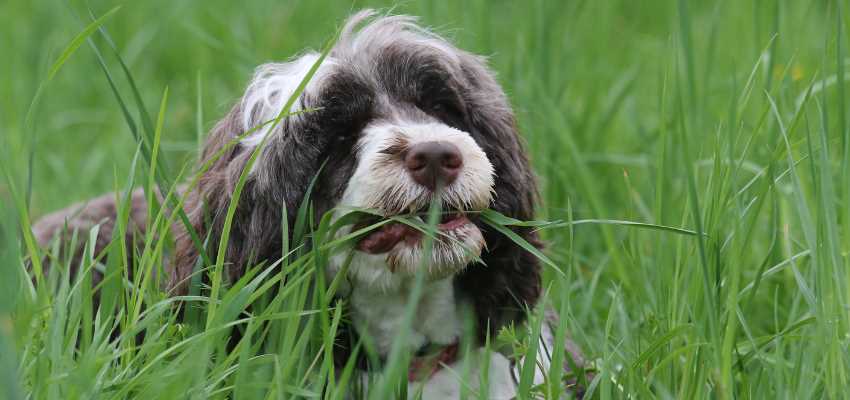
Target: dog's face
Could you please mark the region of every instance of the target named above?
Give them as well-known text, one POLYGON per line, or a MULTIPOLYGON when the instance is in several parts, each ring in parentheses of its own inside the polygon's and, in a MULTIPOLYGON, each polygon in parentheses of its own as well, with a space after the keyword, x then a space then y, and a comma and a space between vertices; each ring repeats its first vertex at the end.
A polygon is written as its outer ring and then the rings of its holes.
MULTIPOLYGON (((431 202, 437 198, 444 210, 429 260, 424 260, 423 237, 420 231, 402 223, 390 223, 366 235, 355 247, 349 271, 362 284, 386 287, 395 286, 425 265, 430 278, 444 277, 459 271, 480 255, 485 243, 481 231, 472 221, 474 213, 489 206, 493 197, 494 169, 487 155, 477 141, 490 140, 481 133, 475 139, 469 113, 471 99, 467 94, 477 90, 464 68, 464 56, 443 40, 411 25, 409 20, 397 18, 381 21, 343 39, 322 63, 299 100, 297 109, 313 113, 290 121, 289 131, 271 132, 272 136, 303 135, 304 145, 324 146, 316 149, 316 155, 341 154, 345 162, 331 160, 324 174, 333 176, 325 181, 342 183, 343 191, 330 201, 341 213, 351 209, 374 209, 385 217, 414 213, 424 214, 431 202)), ((287 64, 273 64, 261 68, 243 101, 244 110, 252 110, 243 121, 246 129, 274 118, 299 82, 318 59, 317 54, 307 54, 287 64)), ((269 130, 261 130, 242 143, 254 147, 269 130)), ((333 269, 338 269, 349 255, 341 254, 333 259, 333 269)), ((317 171, 321 157, 309 161, 309 171, 317 171)), ((266 157, 254 172, 260 175, 271 157, 266 157)), ((296 141, 276 145, 297 146, 296 141)), ((271 164, 272 169, 289 167, 271 164)), ((278 151, 273 143, 269 152, 278 151)))
MULTIPOLYGON (((354 247, 349 272, 360 283, 382 287, 394 286, 425 264, 432 279, 462 272, 460 285, 465 285, 483 319, 536 301, 539 285, 537 261, 495 232, 489 232, 474 219, 475 212, 488 207, 517 219, 532 218, 536 187, 516 130, 514 118, 506 97, 481 58, 456 48, 443 39, 417 26, 411 17, 395 16, 370 19, 371 13, 360 13, 348 21, 335 47, 329 52, 289 111, 295 112, 273 127, 256 128, 276 118, 320 55, 308 53, 286 63, 260 66, 242 100, 214 130, 204 152, 208 159, 228 141, 250 129, 258 129, 214 164, 201 183, 199 202, 209 209, 225 208, 228 194, 254 148, 264 142, 236 216, 228 254, 237 271, 247 262, 280 257, 280 224, 284 209, 291 220, 316 175, 317 179, 310 196, 318 212, 359 208, 374 209, 384 216, 424 212, 433 200, 441 202, 444 212, 430 260, 423 260, 422 235, 403 224, 390 223, 364 236, 354 247), (475 268, 469 266, 479 257, 488 265, 475 268)), ((201 232, 220 229, 220 218, 214 215, 210 227, 195 215, 196 226, 201 232)), ((347 256, 342 254, 333 259, 332 271, 340 267, 347 256)), ((532 232, 519 232, 533 242, 532 232)))

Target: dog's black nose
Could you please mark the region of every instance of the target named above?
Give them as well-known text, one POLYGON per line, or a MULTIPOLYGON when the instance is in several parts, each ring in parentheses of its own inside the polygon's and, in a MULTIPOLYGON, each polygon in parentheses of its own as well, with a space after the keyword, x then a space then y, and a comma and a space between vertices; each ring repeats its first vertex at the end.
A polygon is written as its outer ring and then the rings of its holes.
POLYGON ((408 149, 404 157, 404 165, 416 182, 433 191, 439 183, 444 186, 448 186, 456 180, 463 164, 463 160, 459 149, 451 143, 438 141, 415 144, 408 149))

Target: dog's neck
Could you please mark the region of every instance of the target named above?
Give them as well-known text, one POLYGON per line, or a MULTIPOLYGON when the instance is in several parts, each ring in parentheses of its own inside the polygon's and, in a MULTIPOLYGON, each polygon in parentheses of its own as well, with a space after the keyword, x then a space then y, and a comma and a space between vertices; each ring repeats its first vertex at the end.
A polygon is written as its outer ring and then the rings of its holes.
MULTIPOLYGON (((398 337, 403 324, 404 316, 414 282, 410 279, 399 286, 390 288, 380 288, 354 283, 350 293, 350 301, 352 316, 358 330, 370 337, 379 355, 383 357, 387 355, 398 337)), ((448 345, 454 343, 459 338, 461 330, 458 305, 453 283, 453 276, 425 283, 417 307, 417 311, 412 323, 407 345, 410 351, 414 353, 427 345, 448 345)))

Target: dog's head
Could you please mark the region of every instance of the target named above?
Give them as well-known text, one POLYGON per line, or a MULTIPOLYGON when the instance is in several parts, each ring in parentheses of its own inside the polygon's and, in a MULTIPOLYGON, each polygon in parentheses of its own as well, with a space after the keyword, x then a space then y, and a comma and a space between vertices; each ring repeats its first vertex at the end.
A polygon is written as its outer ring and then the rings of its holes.
MULTIPOLYGON (((405 16, 374 17, 371 12, 360 12, 347 22, 339 39, 289 111, 295 112, 274 126, 257 127, 274 120, 321 55, 309 52, 288 62, 260 66, 242 99, 211 133, 203 157, 213 163, 190 198, 188 210, 195 228, 213 241, 220 235, 232 191, 255 146, 265 144, 252 168, 233 223, 227 254, 231 276, 240 276, 248 264, 281 258, 281 218, 293 219, 314 177, 317 181, 310 194, 317 213, 348 208, 371 208, 386 216, 422 211, 437 199, 447 212, 438 225, 445 240, 437 240, 430 260, 423 264, 422 237, 416 230, 394 222, 365 235, 355 247, 349 271, 358 283, 388 287, 413 274, 419 265, 428 265, 431 278, 456 274, 461 294, 473 303, 481 326, 493 329, 523 316, 523 307, 535 303, 539 292, 539 267, 535 258, 496 232, 487 229, 475 220, 473 211, 490 208, 517 219, 532 219, 537 190, 508 100, 482 58, 458 49, 405 16), (224 145, 252 129, 256 129, 233 148, 224 145)), ((171 284, 185 280, 197 259, 195 247, 186 233, 178 235, 177 258, 171 284)), ((531 231, 517 231, 527 240, 537 243, 531 231)), ((334 257, 332 270, 343 262, 334 257)))

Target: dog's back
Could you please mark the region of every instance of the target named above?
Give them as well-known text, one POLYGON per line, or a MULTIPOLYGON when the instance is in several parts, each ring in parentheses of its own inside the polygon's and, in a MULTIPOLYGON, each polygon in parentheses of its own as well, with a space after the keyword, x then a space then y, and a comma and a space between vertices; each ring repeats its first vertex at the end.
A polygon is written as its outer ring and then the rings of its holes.
MULTIPOLYGON (((112 240, 116 229, 120 194, 110 193, 82 202, 77 203, 65 208, 43 216, 32 227, 32 232, 38 244, 44 249, 51 249, 55 239, 59 241, 58 246, 59 253, 52 255, 61 259, 71 256, 72 278, 75 273, 85 245, 89 242, 89 236, 93 228, 97 227, 97 234, 94 245, 94 257, 101 255, 112 240)), ((136 188, 131 194, 129 201, 129 217, 125 233, 126 243, 135 245, 144 237, 148 216, 148 206, 144 191, 136 188)), ((50 255, 46 255, 43 265, 48 268, 50 255)), ((96 282, 101 278, 96 269, 93 273, 96 282)))

